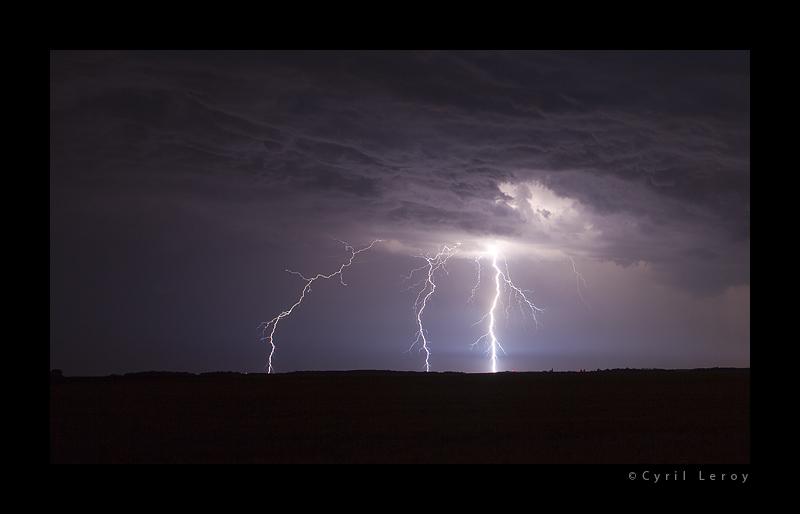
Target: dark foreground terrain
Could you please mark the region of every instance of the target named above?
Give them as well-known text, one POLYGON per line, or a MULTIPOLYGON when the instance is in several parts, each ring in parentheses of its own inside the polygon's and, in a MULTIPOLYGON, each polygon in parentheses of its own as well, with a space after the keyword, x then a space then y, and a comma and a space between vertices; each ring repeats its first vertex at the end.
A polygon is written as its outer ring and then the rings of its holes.
POLYGON ((50 374, 50 463, 59 463, 471 463, 513 463, 744 464, 750 462, 750 370, 714 369, 710 370, 618 370, 581 373, 510 373, 486 374, 374 372, 295 373, 274 375, 145 373, 98 378, 63 378, 50 374))

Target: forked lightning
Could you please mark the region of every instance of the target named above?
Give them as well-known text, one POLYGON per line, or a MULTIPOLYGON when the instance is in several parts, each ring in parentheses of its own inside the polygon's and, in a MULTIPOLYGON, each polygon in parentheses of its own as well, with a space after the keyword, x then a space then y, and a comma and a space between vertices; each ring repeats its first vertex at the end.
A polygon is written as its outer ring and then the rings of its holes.
POLYGON ((298 272, 292 271, 287 269, 286 271, 300 276, 306 283, 298 300, 288 309, 282 312, 277 316, 267 322, 263 322, 258 328, 262 330, 262 341, 269 341, 271 347, 267 367, 269 373, 273 373, 272 359, 276 348, 274 341, 274 335, 278 324, 280 320, 290 315, 294 309, 302 302, 307 292, 311 291, 311 284, 318 279, 329 279, 338 275, 342 284, 346 285, 343 280, 342 273, 344 269, 352 264, 356 254, 370 249, 374 245, 383 240, 377 239, 367 246, 358 250, 343 241, 339 240, 351 254, 348 262, 342 264, 337 271, 328 275, 318 274, 314 277, 308 279, 298 272))
MULTIPOLYGON (((487 352, 490 356, 492 373, 497 372, 498 358, 498 350, 505 352, 498 340, 495 333, 496 319, 496 312, 498 308, 498 304, 502 304, 501 296, 505 290, 509 294, 504 312, 508 323, 512 306, 516 305, 523 314, 523 323, 528 310, 537 327, 539 323, 536 313, 543 313, 544 309, 539 308, 528 299, 525 293, 530 291, 519 289, 511 280, 507 263, 504 257, 505 272, 502 271, 497 262, 497 248, 490 245, 489 250, 492 257, 492 266, 495 271, 495 293, 491 307, 487 313, 473 325, 480 324, 488 318, 489 322, 488 331, 473 343, 473 347, 485 340, 488 347, 487 352)), ((478 282, 472 291, 471 302, 476 291, 480 285, 481 270, 480 261, 481 256, 474 260, 478 269, 478 282)))
POLYGON ((436 290, 435 275, 440 269, 447 273, 445 266, 448 259, 455 254, 456 254, 461 243, 457 243, 454 247, 445 246, 434 256, 427 254, 417 256, 426 260, 426 264, 412 271, 404 280, 410 280, 416 272, 424 270, 424 277, 415 284, 407 289, 413 289, 423 284, 416 298, 414 305, 414 310, 416 319, 417 327, 416 339, 407 351, 410 352, 418 343, 420 347, 420 352, 425 351, 425 370, 430 372, 430 350, 423 326, 422 317, 428 302, 436 290))

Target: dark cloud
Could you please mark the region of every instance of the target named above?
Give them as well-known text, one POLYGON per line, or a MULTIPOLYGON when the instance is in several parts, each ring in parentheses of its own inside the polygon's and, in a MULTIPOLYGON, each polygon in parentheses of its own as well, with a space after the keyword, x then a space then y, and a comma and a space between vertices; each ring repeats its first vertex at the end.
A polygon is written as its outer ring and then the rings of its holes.
MULTIPOLYGON (((91 274, 136 269, 124 282, 155 281, 167 289, 186 290, 184 278, 169 286, 173 259, 163 249, 181 247, 181 259, 197 264, 200 255, 213 255, 206 242, 221 240, 234 258, 221 249, 202 280, 219 285, 221 270, 261 252, 268 256, 262 266, 280 271, 330 236, 368 242, 375 237, 390 240, 399 253, 454 242, 504 240, 532 259, 556 261, 570 255, 623 270, 648 269, 650 280, 696 297, 715 298, 730 289, 749 285, 750 203, 750 53, 736 52, 50 52, 51 290, 51 316, 66 327, 65 292, 91 274), (152 256, 116 244, 120 237, 136 239, 152 256)), ((263 313, 265 299, 251 297, 254 311, 263 313)), ((264 274, 247 264, 240 273, 264 274)), ((56 328, 50 346, 61 344, 56 328)))

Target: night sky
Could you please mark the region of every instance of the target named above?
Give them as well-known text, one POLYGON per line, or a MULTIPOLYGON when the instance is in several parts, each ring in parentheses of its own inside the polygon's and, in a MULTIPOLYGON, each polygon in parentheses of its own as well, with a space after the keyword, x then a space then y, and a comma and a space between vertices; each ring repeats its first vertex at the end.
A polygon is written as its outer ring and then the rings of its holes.
POLYGON ((494 245, 512 280, 542 312, 535 322, 514 306, 498 318, 499 370, 750 367, 750 52, 50 52, 50 365, 68 376, 120 374, 148 370, 265 372, 270 349, 258 326, 294 305, 304 288, 304 277, 333 273, 351 257, 341 240, 358 249, 382 239, 333 279, 315 281, 303 301, 276 329, 273 371, 379 369, 424 371, 426 358, 414 344, 417 328, 414 307, 422 274, 404 278, 427 262, 420 257, 460 243, 458 251, 435 276, 436 289, 423 314, 432 371, 488 372, 491 366, 485 343, 471 345, 487 331, 485 316, 495 295, 489 245, 494 245), (468 302, 477 280, 475 258, 481 256, 481 284, 468 302))

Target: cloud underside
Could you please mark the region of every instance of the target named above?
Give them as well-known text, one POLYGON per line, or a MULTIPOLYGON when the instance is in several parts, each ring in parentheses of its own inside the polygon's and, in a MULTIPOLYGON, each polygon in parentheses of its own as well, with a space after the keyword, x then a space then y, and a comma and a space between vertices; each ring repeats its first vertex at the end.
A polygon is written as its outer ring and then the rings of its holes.
POLYGON ((145 196, 153 189, 193 206, 262 206, 271 213, 291 213, 286 223, 310 233, 327 233, 332 226, 350 227, 383 237, 428 240, 428 235, 503 239, 625 265, 644 261, 661 265, 666 280, 681 287, 715 289, 749 282, 750 187, 749 54, 685 54, 367 53, 150 54, 128 53, 51 53, 51 189, 78 182, 94 192, 120 188, 145 196))

